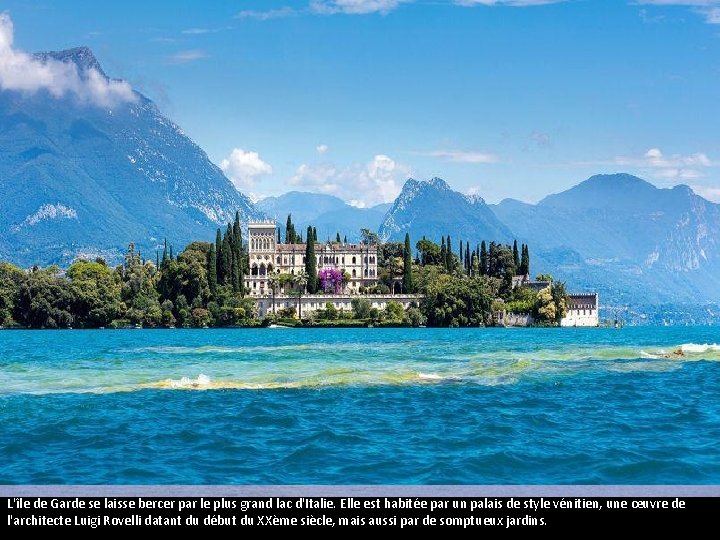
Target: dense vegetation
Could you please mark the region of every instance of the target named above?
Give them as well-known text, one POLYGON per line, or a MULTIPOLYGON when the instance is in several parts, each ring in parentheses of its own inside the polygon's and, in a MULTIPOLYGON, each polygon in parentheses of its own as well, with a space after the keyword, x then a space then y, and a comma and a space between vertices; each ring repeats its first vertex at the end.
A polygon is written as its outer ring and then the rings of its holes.
MULTIPOLYGON (((405 311, 399 303, 389 302, 384 310, 375 309, 363 296, 353 299, 351 311, 338 310, 331 304, 313 313, 301 313, 298 319, 294 307, 281 310, 264 321, 257 320, 254 299, 245 297, 244 276, 248 263, 239 220, 238 215, 224 232, 218 229, 215 243, 193 242, 175 257, 166 244, 161 257, 157 252, 155 262, 144 260, 131 243, 121 265, 111 269, 102 259, 76 261, 64 273, 58 267, 23 269, 0 262, 0 326, 37 328, 162 327, 257 326, 277 320, 308 325, 373 325, 492 326, 494 313, 501 310, 531 314, 538 324, 556 325, 565 314, 568 302, 564 284, 552 282, 550 276, 540 276, 550 283, 538 292, 528 287, 513 286, 513 276, 530 274, 529 248, 482 242, 471 249, 469 242, 460 242, 458 254, 453 253, 451 237, 442 237, 440 245, 424 238, 417 243, 414 260, 409 234, 404 242, 380 244, 378 248, 378 284, 361 291, 369 293, 420 293, 424 297, 405 311)), ((306 242, 307 272, 298 276, 279 274, 269 276, 272 293, 281 284, 291 282, 296 296, 323 291, 338 292, 346 282, 346 276, 337 271, 317 270, 315 263, 315 242, 306 242)), ((287 240, 302 241, 288 217, 285 234, 287 240)), ((376 244, 377 236, 370 231, 362 230, 363 241, 376 244)), ((306 238, 316 238, 316 231, 308 226, 306 238)))

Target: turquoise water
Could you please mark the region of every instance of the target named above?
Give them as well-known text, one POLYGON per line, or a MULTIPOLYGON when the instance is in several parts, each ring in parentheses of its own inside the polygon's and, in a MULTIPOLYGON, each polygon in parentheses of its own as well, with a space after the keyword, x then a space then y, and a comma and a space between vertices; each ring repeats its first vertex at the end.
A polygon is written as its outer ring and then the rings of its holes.
POLYGON ((627 328, 615 329, 330 329, 22 331, 0 331, 0 484, 402 484, 720 484, 720 349, 718 328, 627 328))

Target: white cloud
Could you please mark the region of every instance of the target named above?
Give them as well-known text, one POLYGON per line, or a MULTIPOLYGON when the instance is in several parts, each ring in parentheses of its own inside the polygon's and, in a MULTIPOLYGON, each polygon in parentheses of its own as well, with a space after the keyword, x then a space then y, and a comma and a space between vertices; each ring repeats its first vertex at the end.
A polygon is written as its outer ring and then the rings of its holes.
POLYGON ((0 12, 0 90, 34 93, 45 89, 54 97, 59 98, 68 94, 73 95, 81 101, 104 107, 110 107, 119 103, 136 101, 137 97, 127 82, 107 79, 94 68, 80 71, 77 65, 71 62, 61 62, 50 58, 39 59, 13 47, 14 35, 13 22, 8 14, 0 12))
POLYGON ((324 144, 321 144, 316 147, 316 151, 321 155, 326 153, 329 149, 328 145, 324 144))
POLYGON ((615 163, 619 165, 648 169, 653 176, 669 180, 688 180, 695 179, 705 176, 700 169, 715 166, 705 153, 696 153, 684 156, 679 154, 667 156, 658 148, 652 148, 640 157, 615 157, 615 163))
POLYGON ((715 187, 711 187, 699 185, 692 185, 691 187, 694 192, 708 200, 716 203, 720 203, 720 188, 715 187))
POLYGON ((424 152, 418 152, 418 154, 439 158, 454 162, 480 164, 489 164, 496 163, 500 160, 497 155, 491 153, 474 151, 446 150, 436 150, 438 151, 424 152))
POLYGON ((256 181, 256 177, 272 174, 272 166, 261 159, 258 152, 246 151, 241 148, 234 148, 229 156, 221 161, 220 168, 233 183, 238 190, 242 191, 250 189, 255 186, 256 181))
POLYGON ((455 0, 455 4, 468 7, 480 5, 489 6, 499 6, 501 5, 517 7, 522 7, 553 4, 568 1, 566 0, 455 0))
POLYGON ((350 14, 354 15, 361 14, 379 13, 384 15, 394 10, 402 4, 411 3, 415 0, 312 0, 310 7, 311 11, 321 14, 350 14))
POLYGON ((402 183, 411 173, 411 169, 382 154, 378 154, 366 164, 353 164, 341 169, 329 164, 301 164, 296 173, 289 181, 290 186, 301 186, 310 190, 337 196, 354 206, 361 207, 367 207, 386 202, 392 202, 399 194, 402 183))
POLYGON ((169 56, 167 59, 169 63, 174 64, 182 64, 191 62, 205 58, 208 56, 204 51, 196 49, 191 50, 181 51, 169 56))
POLYGON ((572 165, 583 166, 620 166, 639 170, 643 174, 658 179, 682 181, 698 179, 706 176, 705 169, 718 166, 720 164, 711 160, 705 153, 699 152, 687 155, 676 154, 666 155, 659 148, 653 147, 640 156, 618 156, 611 160, 603 161, 583 161, 573 162, 572 165))
POLYGON ((254 19, 262 21, 292 16, 296 14, 295 10, 290 7, 286 6, 281 8, 264 11, 250 10, 242 10, 234 17, 240 19, 254 19))
POLYGON ((646 5, 669 6, 677 6, 695 8, 695 10, 703 16, 708 24, 720 24, 720 0, 638 0, 634 3, 646 5))

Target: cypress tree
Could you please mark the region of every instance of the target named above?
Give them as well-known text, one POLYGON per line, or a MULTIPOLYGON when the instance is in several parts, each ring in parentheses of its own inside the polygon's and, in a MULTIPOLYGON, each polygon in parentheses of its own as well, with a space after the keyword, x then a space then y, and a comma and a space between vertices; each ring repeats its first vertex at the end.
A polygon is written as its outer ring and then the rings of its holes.
POLYGON ((463 251, 463 243, 461 240, 459 248, 459 259, 461 262, 462 263, 464 262, 463 251))
POLYGON ((337 243, 341 243, 341 238, 339 232, 337 232, 336 237, 336 241, 337 243))
POLYGON ((446 243, 446 255, 445 266, 448 271, 452 271, 453 267, 453 254, 451 244, 451 238, 449 234, 446 243))
POLYGON ((277 244, 281 244, 282 243, 281 234, 281 230, 279 226, 277 229, 277 244))
POLYGON ((219 272, 223 277, 222 283, 226 285, 232 284, 231 278, 232 256, 232 249, 229 232, 226 230, 222 243, 222 259, 220 267, 221 271, 219 272))
POLYGON ((519 269, 520 265, 520 256, 518 251, 517 240, 515 239, 513 243, 513 260, 516 272, 519 269))
POLYGON ((308 240, 306 244, 305 261, 305 270, 308 276, 307 289, 309 294, 314 294, 317 290, 317 262, 315 252, 314 233, 312 227, 308 225, 307 234, 308 240))
POLYGON ((404 263, 403 288, 405 293, 409 294, 414 292, 414 286, 412 272, 412 251, 409 233, 406 232, 404 250, 404 263))
POLYGON ((294 243, 295 240, 294 235, 294 229, 291 218, 291 214, 288 215, 286 222, 285 239, 286 243, 294 243))
POLYGON ((443 235, 441 239, 440 261, 444 268, 447 268, 446 259, 446 249, 445 238, 443 235))
POLYGON ((169 258, 172 262, 173 258, 173 246, 174 245, 170 244, 169 251, 169 258))
POLYGON ((217 286, 217 259, 215 245, 211 243, 210 251, 208 257, 208 281, 211 293, 214 295, 216 294, 217 286))
POLYGON ((318 242, 317 230, 316 227, 313 227, 312 230, 312 237, 314 242, 318 242))
POLYGON ((466 246, 464 262, 465 273, 470 276, 471 268, 471 258, 470 253, 469 242, 466 242, 466 246))
POLYGON ((222 239, 222 233, 219 227, 216 232, 215 250, 216 256, 216 265, 217 279, 218 283, 223 283, 224 277, 222 273, 223 248, 222 239))
POLYGON ((480 267, 479 269, 481 275, 488 275, 488 256, 486 244, 484 240, 481 242, 480 253, 480 259, 479 263, 480 267))
POLYGON ((235 279, 233 282, 233 286, 234 290, 238 291, 242 288, 243 278, 242 255, 242 236, 239 211, 236 211, 235 220, 233 227, 233 243, 234 253, 235 275, 235 279))
POLYGON ((158 270, 160 266, 159 251, 159 250, 156 250, 156 268, 158 268, 158 270))
POLYGON ((229 277, 228 282, 235 292, 237 291, 237 287, 239 275, 239 262, 236 249, 237 245, 233 225, 228 224, 227 232, 226 234, 229 240, 229 250, 230 254, 229 261, 229 277))
POLYGON ((471 272, 472 276, 476 276, 480 275, 480 267, 477 253, 473 252, 471 264, 471 272))
POLYGON ((349 243, 347 241, 347 237, 345 234, 343 242, 343 244, 347 245, 345 244, 349 243))
POLYGON ((522 246, 522 252, 519 273, 523 275, 529 274, 530 270, 529 255, 528 247, 525 243, 522 246))
POLYGON ((162 259, 162 268, 164 269, 166 265, 168 262, 168 251, 167 240, 165 237, 164 243, 164 247, 162 259))

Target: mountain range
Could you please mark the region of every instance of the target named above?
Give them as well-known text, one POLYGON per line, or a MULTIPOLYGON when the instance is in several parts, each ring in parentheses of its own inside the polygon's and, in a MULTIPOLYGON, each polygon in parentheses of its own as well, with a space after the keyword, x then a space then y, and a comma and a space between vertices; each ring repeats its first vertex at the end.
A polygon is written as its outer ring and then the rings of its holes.
POLYGON ((342 238, 347 237, 349 242, 357 242, 360 238, 360 229, 365 228, 376 230, 377 226, 391 207, 391 203, 381 204, 367 208, 360 208, 349 205, 340 198, 325 194, 291 191, 280 196, 264 198, 255 205, 269 217, 275 219, 284 231, 287 216, 291 215, 297 232, 305 238, 307 226, 314 226, 317 230, 319 240, 334 239, 339 232, 342 238))
MULTIPOLYGON (((320 241, 340 235, 356 242, 361 228, 375 229, 383 240, 402 241, 408 232, 414 242, 424 237, 437 241, 450 234, 456 252, 461 240, 476 246, 481 240, 528 243, 530 247, 533 274, 549 272, 566 281, 572 291, 599 291, 606 304, 708 303, 720 301, 720 205, 707 201, 684 185, 662 190, 635 176, 620 174, 594 176, 564 192, 548 196, 535 205, 509 199, 490 206, 479 196, 462 195, 438 177, 427 181, 408 179, 393 203, 358 209, 331 195, 295 192, 264 199, 255 205, 237 189, 180 128, 161 113, 152 101, 134 90, 131 99, 110 104, 89 103, 71 94, 51 95, 47 89, 33 93, 4 90, 0 92, 0 258, 24 266, 56 263, 64 266, 79 256, 118 260, 131 240, 150 259, 166 237, 179 248, 193 239, 213 240, 215 231, 240 212, 242 221, 270 217, 282 228, 289 213, 302 236, 308 224, 316 227, 320 241)), ((111 81, 88 48, 36 54, 38 62, 56 62, 74 66, 86 82, 111 81)))
MULTIPOLYGON (((102 106, 79 99, 74 95, 53 96, 46 89, 33 93, 0 91, 0 259, 13 261, 21 265, 57 263, 65 265, 78 256, 102 255, 115 260, 131 240, 151 259, 165 237, 179 246, 198 238, 213 239, 216 228, 232 220, 237 209, 245 219, 263 216, 247 197, 239 192, 198 146, 186 136, 180 128, 161 113, 153 102, 138 92, 133 92, 134 99, 102 106)), ((109 81, 90 49, 82 48, 34 55, 41 62, 73 63, 85 83, 94 83, 90 76, 109 81)))

